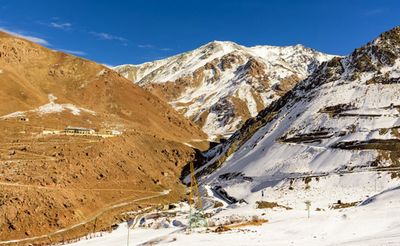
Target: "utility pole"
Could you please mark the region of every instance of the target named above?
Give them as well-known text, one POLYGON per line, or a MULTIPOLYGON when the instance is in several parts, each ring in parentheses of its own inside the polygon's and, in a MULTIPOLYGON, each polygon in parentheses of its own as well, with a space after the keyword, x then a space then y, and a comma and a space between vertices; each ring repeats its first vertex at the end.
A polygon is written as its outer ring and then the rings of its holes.
POLYGON ((130 230, 129 229, 130 229, 129 226, 129 224, 127 230, 128 228, 127 239, 127 246, 129 246, 130 230))
POLYGON ((193 228, 198 227, 207 227, 208 225, 207 221, 204 215, 203 206, 203 204, 197 181, 195 175, 195 171, 193 162, 191 162, 190 165, 191 181, 190 185, 189 204, 190 209, 189 212, 189 232, 191 232, 193 228), (195 196, 198 196, 196 197, 197 203, 195 200, 195 196))
POLYGON ((93 234, 97 231, 96 230, 97 218, 96 216, 94 223, 93 234))
POLYGON ((130 234, 130 228, 134 223, 134 219, 131 219, 127 221, 127 227, 128 231, 127 236, 127 246, 129 246, 130 234))
POLYGON ((305 203, 307 208, 308 214, 308 218, 310 218, 310 213, 311 201, 306 201, 305 203))

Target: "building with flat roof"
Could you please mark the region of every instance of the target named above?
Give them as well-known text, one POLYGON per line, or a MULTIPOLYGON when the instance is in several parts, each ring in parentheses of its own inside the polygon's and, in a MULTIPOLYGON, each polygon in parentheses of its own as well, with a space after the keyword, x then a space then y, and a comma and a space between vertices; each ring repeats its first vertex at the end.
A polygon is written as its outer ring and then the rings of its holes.
POLYGON ((76 127, 69 126, 64 129, 64 133, 69 134, 73 134, 86 135, 90 135, 95 134, 95 130, 90 128, 76 127))

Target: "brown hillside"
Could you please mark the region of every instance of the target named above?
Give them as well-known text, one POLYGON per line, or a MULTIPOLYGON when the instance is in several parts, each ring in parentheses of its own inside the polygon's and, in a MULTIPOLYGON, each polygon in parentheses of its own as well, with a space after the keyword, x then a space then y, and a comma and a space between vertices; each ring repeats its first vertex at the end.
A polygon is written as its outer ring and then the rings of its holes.
POLYGON ((167 104, 106 67, 77 57, 50 50, 34 43, 0 32, 0 222, 0 241, 21 239, 44 235, 85 221, 89 222, 75 229, 30 241, 20 241, 21 246, 30 243, 48 243, 76 237, 92 231, 104 229, 121 218, 121 212, 180 199, 184 190, 178 179, 182 166, 194 158, 195 151, 185 143, 191 144, 198 148, 206 148, 205 136, 199 128, 176 112, 167 104), (77 126, 95 129, 99 133, 104 133, 109 130, 118 130, 123 134, 107 138, 90 135, 86 136, 68 136, 63 134, 45 135, 43 131, 62 130, 67 126, 77 126), (122 202, 132 202, 114 209, 106 210, 112 205, 118 205, 122 202), (169 195, 163 195, 158 192, 171 189, 169 195), (140 201, 136 199, 150 197, 140 201))

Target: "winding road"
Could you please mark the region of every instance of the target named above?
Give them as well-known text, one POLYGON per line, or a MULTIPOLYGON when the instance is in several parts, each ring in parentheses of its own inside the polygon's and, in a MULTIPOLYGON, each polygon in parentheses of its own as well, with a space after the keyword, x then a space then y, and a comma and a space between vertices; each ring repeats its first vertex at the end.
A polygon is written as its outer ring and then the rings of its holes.
POLYGON ((121 188, 76 188, 58 187, 40 186, 36 185, 32 185, 16 183, 4 182, 0 182, 0 186, 18 187, 23 188, 33 189, 52 190, 64 190, 85 191, 132 191, 140 193, 155 193, 159 194, 161 192, 153 191, 139 190, 135 189, 121 188))
POLYGON ((104 208, 91 217, 84 220, 74 225, 46 234, 27 238, 10 240, 6 241, 0 241, 0 245, 5 245, 30 242, 37 240, 50 238, 53 236, 61 234, 69 231, 89 223, 93 221, 104 214, 114 209, 119 208, 133 204, 137 202, 159 197, 166 196, 169 194, 170 190, 165 190, 161 192, 157 192, 157 194, 132 200, 130 201, 120 203, 112 205, 108 207, 104 208))

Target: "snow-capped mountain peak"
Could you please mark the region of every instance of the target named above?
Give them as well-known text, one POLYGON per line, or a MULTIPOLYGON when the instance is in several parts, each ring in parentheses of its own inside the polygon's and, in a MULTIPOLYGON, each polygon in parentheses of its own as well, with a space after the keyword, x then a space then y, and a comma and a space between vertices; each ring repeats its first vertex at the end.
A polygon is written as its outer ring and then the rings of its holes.
POLYGON ((398 27, 384 33, 376 39, 343 58, 334 58, 318 67, 308 78, 298 83, 294 88, 250 120, 224 143, 218 146, 206 155, 210 161, 198 169, 198 175, 204 175, 208 185, 222 187, 231 195, 239 199, 252 199, 257 196, 253 192, 265 189, 275 199, 280 199, 298 206, 304 202, 305 197, 315 203, 325 200, 325 207, 340 199, 358 201, 378 191, 371 188, 371 178, 375 179, 381 190, 388 189, 398 183, 400 135, 399 128, 400 90, 400 28, 398 27), (307 185, 313 178, 316 189, 312 189, 307 185), (284 189, 286 196, 281 196, 284 189))
POLYGON ((176 109, 202 127, 212 140, 221 137, 228 137, 250 117, 254 116, 261 110, 277 99, 290 89, 299 81, 305 78, 322 62, 330 59, 334 56, 324 54, 300 45, 280 47, 272 46, 261 46, 247 47, 228 41, 213 41, 196 49, 161 60, 137 65, 122 65, 115 68, 119 73, 148 90, 167 101, 176 109))

